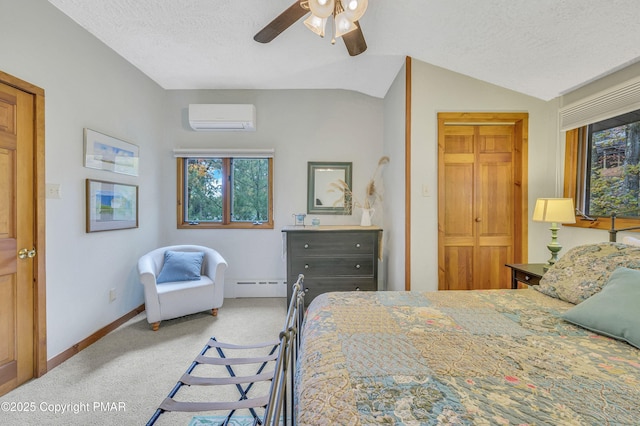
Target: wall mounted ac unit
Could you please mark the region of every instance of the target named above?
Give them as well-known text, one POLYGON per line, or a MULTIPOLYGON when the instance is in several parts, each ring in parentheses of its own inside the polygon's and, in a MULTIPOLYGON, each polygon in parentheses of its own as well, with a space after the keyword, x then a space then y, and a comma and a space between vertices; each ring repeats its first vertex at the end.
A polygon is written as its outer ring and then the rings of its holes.
POLYGON ((256 127, 256 109, 254 105, 248 104, 189 104, 189 123, 192 128, 197 131, 255 131, 256 127))

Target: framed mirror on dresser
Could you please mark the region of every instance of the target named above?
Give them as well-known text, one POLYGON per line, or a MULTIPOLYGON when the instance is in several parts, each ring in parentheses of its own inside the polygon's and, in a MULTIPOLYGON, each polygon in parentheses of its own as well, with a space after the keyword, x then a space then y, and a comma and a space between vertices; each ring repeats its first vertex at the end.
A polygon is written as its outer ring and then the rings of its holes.
POLYGON ((347 187, 351 189, 352 181, 352 162, 308 162, 308 176, 307 213, 312 214, 323 214, 346 215, 351 214, 351 200, 346 197, 344 192, 337 190, 335 185, 340 181, 346 183, 347 187))

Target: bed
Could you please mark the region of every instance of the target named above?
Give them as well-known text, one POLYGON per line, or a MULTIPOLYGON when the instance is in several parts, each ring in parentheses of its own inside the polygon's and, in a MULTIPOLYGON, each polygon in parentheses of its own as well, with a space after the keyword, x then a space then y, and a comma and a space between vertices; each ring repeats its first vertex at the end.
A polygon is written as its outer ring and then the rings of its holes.
POLYGON ((343 424, 512 424, 631 425, 640 422, 640 348, 640 260, 640 248, 617 243, 601 243, 577 247, 569 251, 545 274, 538 289, 431 292, 353 292, 327 293, 315 298, 308 309, 302 334, 295 385, 296 420, 300 425, 343 424))

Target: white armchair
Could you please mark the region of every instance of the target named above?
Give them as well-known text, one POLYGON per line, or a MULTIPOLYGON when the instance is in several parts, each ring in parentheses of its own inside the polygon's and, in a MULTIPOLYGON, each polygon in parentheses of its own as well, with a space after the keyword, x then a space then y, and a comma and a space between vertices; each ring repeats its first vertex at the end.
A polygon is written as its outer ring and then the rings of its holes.
POLYGON ((224 273, 227 267, 227 263, 221 255, 213 249, 207 247, 195 245, 176 245, 156 249, 142 256, 138 262, 138 269, 140 281, 144 288, 147 321, 151 324, 153 330, 157 331, 162 320, 175 318, 211 309, 212 315, 217 316, 218 308, 222 306, 224 297, 224 273), (166 251, 187 252, 204 252, 200 278, 187 281, 172 281, 158 284, 156 280, 164 265, 166 251))

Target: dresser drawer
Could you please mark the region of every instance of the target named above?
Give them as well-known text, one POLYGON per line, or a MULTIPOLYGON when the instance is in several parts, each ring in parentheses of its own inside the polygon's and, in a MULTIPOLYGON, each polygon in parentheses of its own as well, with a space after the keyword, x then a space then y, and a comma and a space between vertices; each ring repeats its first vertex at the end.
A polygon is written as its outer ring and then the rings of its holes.
POLYGON ((308 232, 289 235, 289 251, 288 256, 296 257, 303 256, 319 256, 353 254, 363 253, 368 254, 374 252, 374 246, 378 244, 376 233, 354 232, 337 232, 333 233, 325 232, 308 232))
POLYGON ((530 285, 538 285, 540 281, 541 277, 524 271, 515 270, 514 272, 515 278, 517 281, 530 285))
POLYGON ((374 261, 373 256, 328 257, 296 257, 291 259, 290 267, 294 274, 303 274, 307 277, 332 276, 364 276, 369 277, 374 275, 374 261))
POLYGON ((305 275, 304 285, 305 291, 305 305, 307 305, 317 296, 324 293, 338 291, 373 291, 377 290, 377 284, 373 279, 369 278, 339 279, 341 278, 323 279, 318 279, 312 278, 308 279, 305 275))

